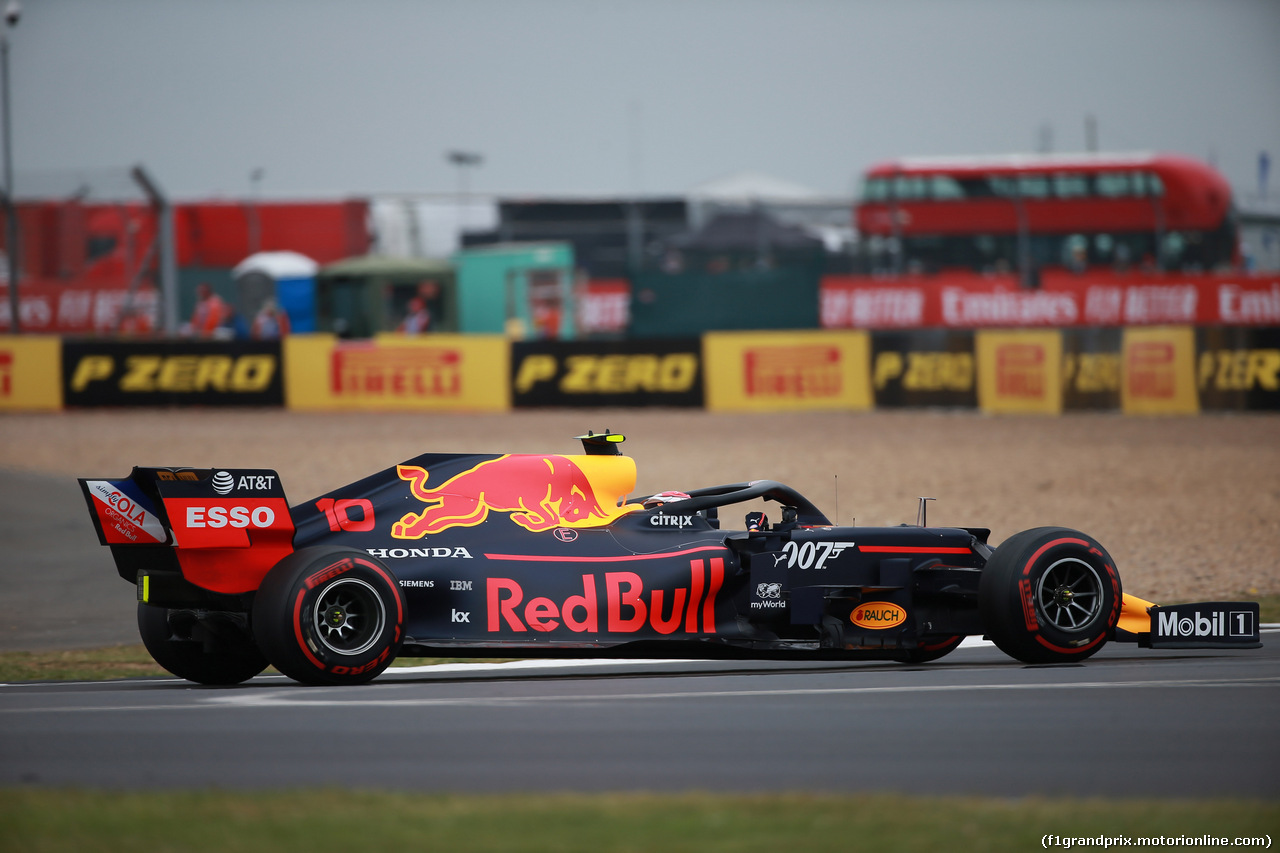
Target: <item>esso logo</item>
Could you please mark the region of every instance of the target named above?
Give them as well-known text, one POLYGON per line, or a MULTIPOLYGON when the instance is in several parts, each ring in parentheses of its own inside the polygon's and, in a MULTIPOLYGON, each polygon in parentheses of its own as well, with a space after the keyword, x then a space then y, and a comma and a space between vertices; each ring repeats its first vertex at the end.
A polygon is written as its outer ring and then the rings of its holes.
POLYGON ((275 520, 275 512, 270 507, 262 506, 251 508, 244 506, 191 506, 187 508, 186 523, 187 528, 220 528, 229 527, 243 529, 251 526, 262 529, 271 527, 275 520))

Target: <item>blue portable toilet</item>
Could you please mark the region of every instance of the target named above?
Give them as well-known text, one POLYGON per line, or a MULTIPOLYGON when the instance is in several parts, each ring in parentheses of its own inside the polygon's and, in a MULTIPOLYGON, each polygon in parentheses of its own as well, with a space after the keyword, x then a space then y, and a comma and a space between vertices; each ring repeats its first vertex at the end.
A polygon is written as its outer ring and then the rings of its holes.
POLYGON ((235 267, 232 274, 236 285, 236 308, 246 324, 251 322, 268 298, 274 298, 278 307, 287 314, 291 330, 296 333, 314 332, 316 328, 316 279, 319 266, 314 260, 296 252, 286 251, 270 251, 251 255, 235 267))

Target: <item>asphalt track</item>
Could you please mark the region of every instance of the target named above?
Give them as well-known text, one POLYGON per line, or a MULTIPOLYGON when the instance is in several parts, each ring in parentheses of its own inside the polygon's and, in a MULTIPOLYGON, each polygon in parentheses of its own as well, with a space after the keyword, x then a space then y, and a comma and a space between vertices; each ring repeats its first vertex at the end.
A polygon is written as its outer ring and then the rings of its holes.
POLYGON ((555 791, 892 791, 946 794, 1276 798, 1280 786, 1280 635, 1265 633, 1262 651, 1160 653, 1113 645, 1082 665, 1031 667, 1012 661, 991 647, 964 648, 926 667, 876 663, 802 665, 748 662, 668 662, 472 665, 391 671, 369 686, 310 689, 266 675, 237 688, 202 688, 177 680, 0 686, 0 785, 83 786, 122 789, 330 786, 452 792, 555 791))

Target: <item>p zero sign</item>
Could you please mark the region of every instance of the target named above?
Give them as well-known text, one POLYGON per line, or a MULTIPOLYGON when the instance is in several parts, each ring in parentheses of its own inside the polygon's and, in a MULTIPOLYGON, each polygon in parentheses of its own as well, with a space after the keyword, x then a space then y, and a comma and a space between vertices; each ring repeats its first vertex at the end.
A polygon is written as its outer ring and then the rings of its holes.
POLYGON ((512 350, 512 400, 516 407, 555 406, 701 406, 703 402, 702 345, 697 338, 682 339, 647 339, 632 341, 527 342, 514 344, 512 350))
POLYGON ((277 341, 245 342, 149 342, 67 341, 63 343, 62 372, 65 406, 205 405, 278 406, 284 404, 280 347, 277 341))

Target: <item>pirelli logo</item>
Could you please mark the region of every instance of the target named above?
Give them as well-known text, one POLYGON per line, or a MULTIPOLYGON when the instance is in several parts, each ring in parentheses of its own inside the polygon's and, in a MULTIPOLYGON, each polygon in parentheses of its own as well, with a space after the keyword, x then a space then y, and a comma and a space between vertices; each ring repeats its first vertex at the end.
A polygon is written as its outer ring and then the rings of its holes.
POLYGON ((401 398, 455 398, 461 396, 463 388, 463 354, 454 348, 363 346, 336 347, 331 356, 331 391, 335 396, 401 398))
POLYGON ((745 392, 748 397, 779 398, 832 398, 840 396, 844 389, 840 350, 836 346, 820 345, 797 345, 793 346, 765 346, 746 349, 743 354, 745 392))
POLYGON ((89 340, 63 342, 61 365, 62 388, 67 406, 176 405, 280 405, 283 401, 282 361, 279 341, 133 341, 89 340))
POLYGON ((1175 370, 1175 346, 1171 343, 1160 341, 1135 343, 1130 346, 1127 359, 1127 380, 1130 393, 1135 396, 1150 399, 1172 399, 1177 391, 1177 378, 1175 370))
POLYGON ((1045 384, 1046 354, 1044 348, 1036 344, 1018 343, 1001 345, 996 352, 996 385, 998 394, 1005 397, 1014 397, 1038 399, 1043 398, 1046 392, 1045 384))

